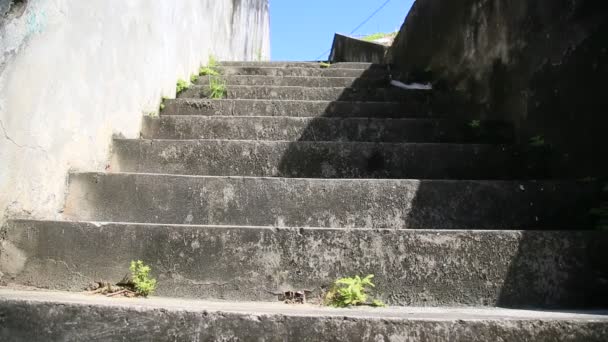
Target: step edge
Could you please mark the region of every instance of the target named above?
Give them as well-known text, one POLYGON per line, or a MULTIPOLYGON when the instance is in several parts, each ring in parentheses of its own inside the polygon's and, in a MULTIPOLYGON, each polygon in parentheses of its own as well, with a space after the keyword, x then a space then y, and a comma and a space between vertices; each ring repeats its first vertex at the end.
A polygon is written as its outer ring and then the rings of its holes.
POLYGON ((49 304, 85 306, 97 306, 117 308, 131 308, 141 310, 153 310, 164 309, 170 311, 208 312, 244 314, 257 316, 270 315, 276 315, 298 317, 347 317, 355 319, 376 319, 422 321, 468 321, 472 322, 487 321, 533 321, 537 322, 548 321, 603 322, 608 323, 608 310, 581 310, 560 312, 534 309, 528 310, 496 308, 470 307, 440 307, 436 308, 418 307, 401 307, 373 308, 361 307, 344 309, 310 305, 290 305, 272 302, 222 301, 211 301, 164 297, 152 297, 145 299, 132 299, 110 298, 103 296, 91 296, 77 292, 20 290, 7 288, 0 288, 0 302, 17 302, 31 304, 49 304), (440 317, 448 313, 449 317, 440 317))

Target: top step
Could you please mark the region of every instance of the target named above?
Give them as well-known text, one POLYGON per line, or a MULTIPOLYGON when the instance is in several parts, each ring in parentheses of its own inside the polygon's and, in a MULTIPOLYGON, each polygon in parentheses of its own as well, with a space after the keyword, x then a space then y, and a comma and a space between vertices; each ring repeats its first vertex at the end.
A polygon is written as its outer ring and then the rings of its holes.
MULTIPOLYGON (((271 61, 252 62, 236 61, 225 61, 217 63, 221 66, 226 67, 264 67, 287 68, 322 68, 322 62, 305 62, 271 61)), ((362 63, 357 63, 347 62, 345 63, 340 63, 330 64, 328 68, 341 69, 356 69, 360 70, 373 69, 383 69, 387 66, 382 64, 362 63)))

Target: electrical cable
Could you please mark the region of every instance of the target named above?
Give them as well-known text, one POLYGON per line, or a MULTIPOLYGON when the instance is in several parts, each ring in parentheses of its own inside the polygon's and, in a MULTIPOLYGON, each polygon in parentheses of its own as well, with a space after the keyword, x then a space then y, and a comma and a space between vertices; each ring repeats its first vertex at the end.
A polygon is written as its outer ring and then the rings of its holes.
MULTIPOLYGON (((354 29, 350 32, 351 36, 353 34, 370 20, 377 14, 393 0, 387 0, 377 9, 368 17, 360 24, 354 29)), ((313 60, 318 60, 332 50, 331 49, 331 48, 321 54, 316 58, 313 60)))

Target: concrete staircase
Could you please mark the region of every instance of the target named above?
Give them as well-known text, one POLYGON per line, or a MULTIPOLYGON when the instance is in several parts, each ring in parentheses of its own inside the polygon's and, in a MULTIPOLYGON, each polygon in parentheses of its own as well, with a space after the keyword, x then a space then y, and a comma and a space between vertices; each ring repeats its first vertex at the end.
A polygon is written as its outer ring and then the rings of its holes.
POLYGON ((226 100, 204 100, 206 77, 166 105, 160 117, 145 117, 141 139, 116 139, 108 173, 71 173, 63 221, 11 220, 1 232, 3 272, 0 293, 0 341, 101 340, 212 340, 475 341, 604 341, 608 339, 608 285, 608 233, 590 230, 588 212, 602 193, 599 183, 539 177, 544 170, 521 148, 514 145, 510 126, 500 122, 480 122, 478 128, 450 117, 449 95, 386 88, 388 72, 385 66, 343 62, 322 70, 317 63, 224 62, 221 69, 228 91, 226 100), (335 279, 356 274, 375 274, 376 296, 389 304, 390 308, 333 309, 309 305, 286 305, 277 298, 285 291, 308 291, 313 303, 335 279), (78 295, 91 281, 123 279, 130 260, 141 259, 152 266, 159 283, 158 298, 132 300, 78 295))

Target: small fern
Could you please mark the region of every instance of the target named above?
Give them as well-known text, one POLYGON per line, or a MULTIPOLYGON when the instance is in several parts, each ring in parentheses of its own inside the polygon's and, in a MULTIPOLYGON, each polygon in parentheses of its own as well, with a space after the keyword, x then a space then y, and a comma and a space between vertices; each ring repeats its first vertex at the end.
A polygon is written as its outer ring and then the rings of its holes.
POLYGON ((139 295, 146 297, 151 294, 155 291, 157 282, 156 279, 150 277, 151 268, 143 263, 140 259, 137 261, 131 261, 130 269, 133 283, 136 291, 139 295))
POLYGON ((344 307, 363 305, 369 305, 379 307, 385 306, 384 303, 379 300, 373 300, 371 303, 367 301, 369 289, 375 287, 371 280, 375 276, 370 274, 364 278, 362 278, 358 275, 352 278, 342 278, 337 280, 325 297, 325 303, 330 306, 343 308, 344 307))

